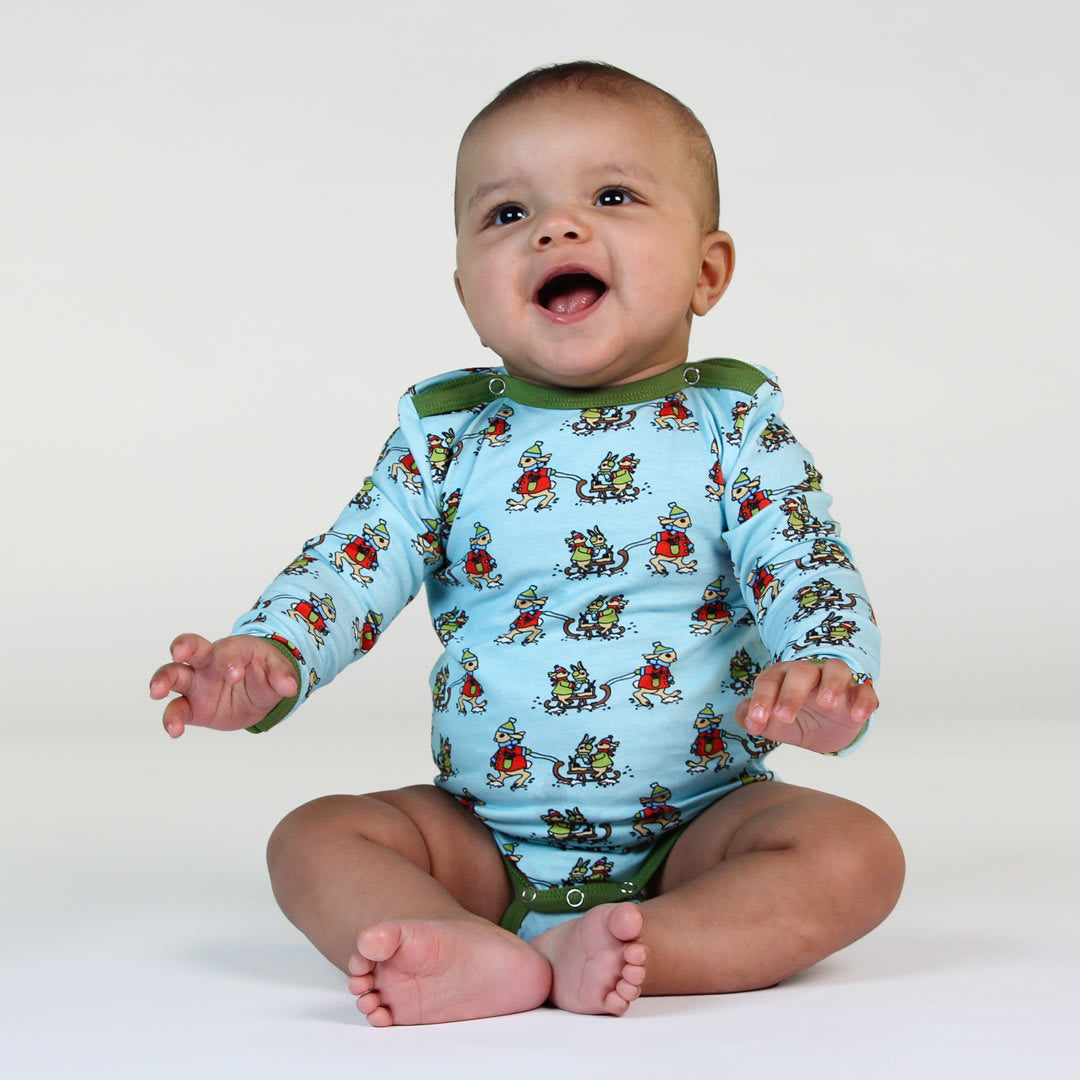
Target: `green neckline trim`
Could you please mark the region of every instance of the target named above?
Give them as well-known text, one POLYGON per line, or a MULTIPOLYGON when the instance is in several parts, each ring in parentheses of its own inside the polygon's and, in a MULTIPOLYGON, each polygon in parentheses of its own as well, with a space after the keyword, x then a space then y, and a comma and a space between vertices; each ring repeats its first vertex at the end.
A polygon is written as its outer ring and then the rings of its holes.
POLYGON ((767 378, 761 371, 740 361, 727 358, 714 358, 687 364, 642 381, 618 386, 579 390, 542 386, 521 380, 507 374, 502 369, 473 373, 450 380, 414 395, 412 401, 420 418, 477 408, 502 397, 526 406, 564 410, 577 410, 634 404, 666 397, 695 386, 717 389, 730 389, 753 395, 767 378))

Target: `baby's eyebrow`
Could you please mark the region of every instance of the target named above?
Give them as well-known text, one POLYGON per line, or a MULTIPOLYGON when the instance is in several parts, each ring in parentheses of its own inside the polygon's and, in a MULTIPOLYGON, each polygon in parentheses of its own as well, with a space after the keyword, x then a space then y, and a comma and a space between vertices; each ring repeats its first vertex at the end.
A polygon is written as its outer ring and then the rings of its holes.
POLYGON ((510 176, 481 184, 476 188, 466 204, 466 211, 470 210, 479 202, 486 199, 495 192, 508 187, 520 181, 520 177, 510 176))
POLYGON ((635 162, 627 161, 614 161, 599 164, 593 168, 594 173, 610 177, 613 173, 616 176, 622 176, 632 179, 639 179, 646 182, 654 182, 655 178, 653 173, 643 166, 635 162))

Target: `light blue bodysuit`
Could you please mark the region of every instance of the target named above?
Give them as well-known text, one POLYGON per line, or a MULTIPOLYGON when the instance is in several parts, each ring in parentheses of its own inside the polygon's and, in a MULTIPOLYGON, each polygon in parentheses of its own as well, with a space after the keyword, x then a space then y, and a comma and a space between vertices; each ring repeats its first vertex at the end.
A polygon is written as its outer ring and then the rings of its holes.
MULTIPOLYGON (((399 422, 374 471, 328 532, 313 538, 234 630, 272 638, 293 660, 308 694, 372 648, 387 623, 423 586, 443 650, 431 673, 435 780, 489 826, 508 866, 518 902, 510 926, 527 938, 594 902, 641 895, 641 876, 653 872, 679 829, 727 792, 771 778, 763 759, 774 744, 750 736, 734 722, 734 711, 761 669, 774 660, 840 658, 865 682, 876 677, 879 638, 862 581, 834 522, 813 461, 780 418, 781 395, 771 375, 733 360, 708 360, 635 384, 578 393, 514 380, 500 369, 455 372, 417 385, 400 402, 399 422)), ((277 708, 256 730, 270 728, 295 705, 295 699, 277 708)))

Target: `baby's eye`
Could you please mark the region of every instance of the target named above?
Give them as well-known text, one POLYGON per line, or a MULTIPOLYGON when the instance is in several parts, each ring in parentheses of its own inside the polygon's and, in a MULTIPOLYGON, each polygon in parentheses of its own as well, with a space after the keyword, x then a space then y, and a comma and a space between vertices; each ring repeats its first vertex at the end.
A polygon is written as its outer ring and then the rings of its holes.
POLYGON ((614 187, 602 190, 595 200, 595 204, 601 206, 618 206, 627 205, 635 201, 633 196, 624 189, 614 187))
POLYGON ((527 216, 525 209, 517 204, 506 204, 496 208, 489 217, 490 223, 497 225, 508 225, 523 219, 527 216))

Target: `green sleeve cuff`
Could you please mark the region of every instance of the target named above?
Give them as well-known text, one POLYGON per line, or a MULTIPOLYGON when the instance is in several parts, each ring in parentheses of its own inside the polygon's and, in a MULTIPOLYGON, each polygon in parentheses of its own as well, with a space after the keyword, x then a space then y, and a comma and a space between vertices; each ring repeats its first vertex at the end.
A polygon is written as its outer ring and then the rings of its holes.
POLYGON ((268 731, 282 721, 295 707, 298 702, 302 683, 300 667, 290 650, 283 644, 271 638, 267 638, 290 662, 293 668, 297 683, 297 693, 291 697, 282 699, 261 721, 244 729, 252 733, 262 733, 268 731))

